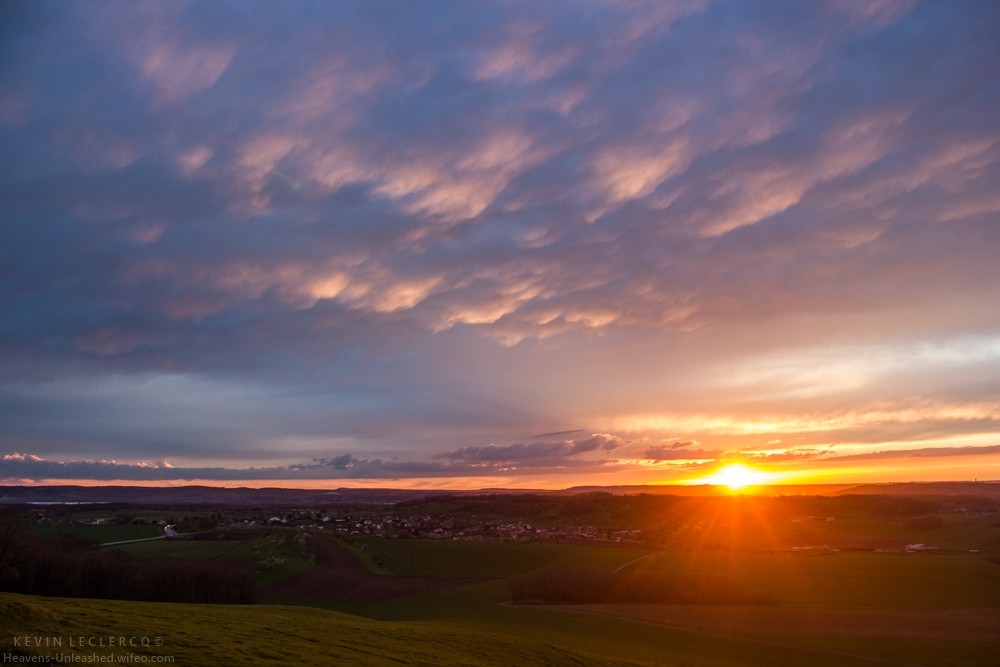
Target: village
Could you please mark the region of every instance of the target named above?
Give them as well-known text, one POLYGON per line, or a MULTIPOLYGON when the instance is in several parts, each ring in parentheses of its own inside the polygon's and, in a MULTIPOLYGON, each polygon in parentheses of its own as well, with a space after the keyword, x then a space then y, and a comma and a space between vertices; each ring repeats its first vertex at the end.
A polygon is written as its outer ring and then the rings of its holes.
POLYGON ((294 527, 327 531, 340 536, 367 536, 391 539, 422 539, 480 541, 493 540, 515 542, 605 542, 623 544, 635 544, 644 542, 643 531, 631 529, 608 529, 589 526, 537 526, 524 522, 484 522, 474 518, 447 518, 429 515, 397 516, 383 514, 373 515, 358 515, 316 512, 308 510, 293 510, 283 514, 233 521, 219 527, 225 529, 251 529, 262 525, 294 527))
MULTIPOLYGON (((345 539, 364 537, 388 539, 419 539, 481 542, 590 544, 599 543, 627 546, 648 546, 655 537, 647 531, 631 528, 611 528, 588 525, 545 525, 523 521, 486 520, 473 516, 446 516, 427 514, 397 515, 383 511, 330 509, 272 508, 271 511, 218 510, 164 518, 138 518, 123 510, 106 516, 72 520, 39 511, 34 518, 36 524, 48 524, 108 526, 117 524, 156 525, 160 528, 160 539, 239 539, 250 532, 293 530, 297 532, 320 531, 345 539)), ((932 544, 914 542, 880 546, 849 544, 801 544, 748 550, 800 556, 832 555, 842 552, 869 551, 887 553, 937 553, 942 549, 932 544)), ((692 538, 693 534, 709 534, 727 530, 727 523, 708 524, 695 521, 688 526, 687 536, 683 531, 673 533, 671 541, 675 546, 694 541, 705 543, 703 538, 692 538)), ((834 517, 794 517, 790 523, 833 523, 834 517)))

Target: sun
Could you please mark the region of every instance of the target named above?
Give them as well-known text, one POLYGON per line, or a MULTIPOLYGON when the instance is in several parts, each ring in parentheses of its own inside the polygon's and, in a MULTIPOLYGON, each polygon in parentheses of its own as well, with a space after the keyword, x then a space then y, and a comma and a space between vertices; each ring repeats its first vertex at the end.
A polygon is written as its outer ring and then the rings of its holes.
POLYGON ((770 476, 766 473, 755 470, 740 463, 732 463, 721 468, 712 475, 704 479, 705 483, 725 486, 732 490, 739 490, 751 485, 760 484, 766 482, 770 476))

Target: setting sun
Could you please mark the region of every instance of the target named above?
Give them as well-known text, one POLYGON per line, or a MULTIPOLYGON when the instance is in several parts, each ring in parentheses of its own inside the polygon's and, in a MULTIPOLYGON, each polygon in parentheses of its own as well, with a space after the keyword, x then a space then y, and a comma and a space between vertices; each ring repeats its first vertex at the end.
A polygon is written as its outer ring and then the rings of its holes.
POLYGON ((727 487, 732 490, 739 490, 751 485, 764 483, 771 477, 767 474, 750 468, 740 463, 734 463, 725 466, 712 475, 702 480, 704 483, 728 486, 727 487))

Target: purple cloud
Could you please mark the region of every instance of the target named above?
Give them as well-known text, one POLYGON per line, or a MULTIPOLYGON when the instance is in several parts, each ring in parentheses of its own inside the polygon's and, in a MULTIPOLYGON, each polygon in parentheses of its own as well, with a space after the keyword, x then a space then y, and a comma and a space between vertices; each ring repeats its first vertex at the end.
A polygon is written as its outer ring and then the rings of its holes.
MULTIPOLYGON (((998 6, 897 1, 746 4, 706 1, 675 3, 555 3, 396 4, 344 2, 322 6, 241 4, 14 3, 5 11, 0 78, 0 447, 68 460, 209 460, 276 468, 349 450, 359 458, 325 466, 335 475, 398 459, 433 467, 469 462, 590 461, 635 436, 697 440, 705 453, 755 444, 714 441, 689 418, 686 429, 621 427, 629 415, 684 415, 754 424, 750 438, 780 410, 823 424, 802 446, 855 441, 904 447, 922 438, 986 437, 1000 430, 982 407, 1000 395, 1000 265, 997 261, 1000 167, 998 6), (884 423, 860 416, 876 402, 953 406, 926 419, 884 423), (563 423, 614 434, 600 441, 549 430, 563 423), (514 442, 525 433, 543 433, 536 442, 490 447, 467 443, 514 442), (855 421, 824 420, 831 407, 855 421)), ((666 460, 683 450, 662 445, 647 458, 666 460)), ((780 428, 758 440, 788 437, 780 428)))
POLYGON ((603 453, 613 451, 626 443, 619 437, 607 434, 595 434, 587 438, 554 442, 519 443, 507 445, 470 446, 436 455, 436 459, 466 462, 475 465, 500 466, 536 466, 541 465, 557 467, 592 465, 596 463, 588 458, 579 458, 579 455, 594 452, 603 453))

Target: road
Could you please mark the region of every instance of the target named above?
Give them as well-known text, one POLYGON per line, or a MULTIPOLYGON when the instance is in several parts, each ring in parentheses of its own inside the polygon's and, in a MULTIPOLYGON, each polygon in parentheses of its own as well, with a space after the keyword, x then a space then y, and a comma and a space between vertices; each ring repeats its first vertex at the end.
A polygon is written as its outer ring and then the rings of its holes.
POLYGON ((100 547, 116 546, 118 545, 142 542, 166 539, 167 538, 172 538, 181 537, 182 535, 176 531, 173 525, 166 525, 164 528, 164 534, 156 537, 144 538, 103 543, 97 545, 100 547))

